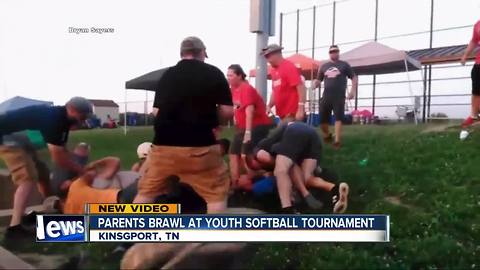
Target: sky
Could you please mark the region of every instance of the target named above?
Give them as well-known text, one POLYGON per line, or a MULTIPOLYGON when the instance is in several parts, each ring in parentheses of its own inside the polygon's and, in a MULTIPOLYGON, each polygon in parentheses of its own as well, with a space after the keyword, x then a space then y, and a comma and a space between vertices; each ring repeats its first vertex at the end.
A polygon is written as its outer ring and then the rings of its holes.
MULTIPOLYGON (((112 99, 121 103, 125 97, 125 81, 150 71, 176 64, 179 59, 179 44, 184 37, 194 35, 200 37, 206 45, 209 56, 208 62, 224 70, 232 63, 239 63, 247 70, 255 66, 255 35, 249 32, 250 0, 85 0, 81 1, 59 0, 0 0, 0 102, 17 95, 37 99, 52 101, 56 104, 62 104, 73 96, 101 99, 112 99), (80 28, 114 28, 114 33, 69 33, 69 27, 80 28)), ((405 33, 429 30, 430 0, 379 0, 379 21, 378 36, 382 37, 405 33)), ((354 40, 373 39, 375 0, 350 0, 337 4, 335 43, 342 43, 354 40)), ((434 29, 472 25, 477 20, 480 9, 480 0, 435 0, 434 29)), ((317 7, 316 46, 322 46, 331 44, 332 28, 332 5, 317 7)), ((299 48, 303 54, 311 55, 313 15, 311 10, 301 11, 300 21, 299 48)), ((470 40, 471 28, 435 33, 434 46, 465 44, 470 40)), ((379 41, 398 49, 408 50, 428 47, 428 35, 418 35, 413 37, 384 39, 379 41)), ((277 0, 277 14, 331 3, 329 0, 277 0)), ((434 93, 470 94, 470 80, 456 80, 449 82, 433 82, 434 93)), ((296 15, 284 15, 283 42, 287 54, 295 49, 296 15)), ((382 85, 377 88, 377 96, 408 95, 408 85, 382 85)), ((469 76, 469 68, 459 67, 435 71, 434 78, 469 76)), ((127 92, 130 110, 143 110, 143 103, 133 103, 145 100, 145 92, 131 90, 127 92)), ((455 117, 462 117, 469 111, 466 106, 438 107, 431 111, 442 110, 455 117)), ((406 79, 405 74, 378 76, 378 81, 406 79)), ((371 86, 360 86, 359 97, 371 97, 371 86)), ((316 49, 315 54, 317 59, 324 59, 327 55, 325 49, 316 49)), ((340 46, 343 51, 351 49, 363 43, 340 46)), ((421 94, 421 83, 413 86, 415 94, 421 94)), ((421 79, 420 72, 412 72, 411 79, 421 79)), ((278 42, 278 17, 277 19, 277 36, 271 37, 270 42, 278 42)), ((361 77, 360 82, 371 82, 371 77, 361 77)), ((379 110, 382 114, 391 115, 393 110, 379 110)), ((468 102, 467 96, 454 102, 468 102)), ((366 101, 360 104, 368 107, 370 102, 366 101)), ((396 102, 383 100, 384 104, 396 102)), ((152 100, 153 92, 147 97, 152 100)), ((439 99, 432 102, 444 102, 439 99)), ((399 100, 404 103, 410 100, 399 100)))

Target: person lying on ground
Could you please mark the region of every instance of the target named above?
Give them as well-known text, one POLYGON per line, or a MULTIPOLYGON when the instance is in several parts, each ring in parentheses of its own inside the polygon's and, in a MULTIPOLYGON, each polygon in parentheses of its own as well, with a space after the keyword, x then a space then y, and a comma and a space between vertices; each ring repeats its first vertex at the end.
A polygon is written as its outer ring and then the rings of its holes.
POLYGON ((277 183, 279 194, 284 211, 295 211, 292 207, 291 199, 292 195, 292 182, 311 208, 315 208, 317 200, 312 201, 313 196, 309 192, 308 188, 319 188, 328 191, 332 193, 332 199, 335 213, 345 211, 347 203, 349 187, 347 183, 340 183, 338 186, 332 183, 326 181, 320 177, 322 170, 318 165, 318 161, 321 157, 321 141, 316 130, 305 124, 298 122, 290 122, 292 123, 282 125, 271 133, 270 136, 263 140, 256 146, 247 143, 244 148, 254 148, 253 155, 246 155, 247 166, 256 169, 263 169, 273 171, 277 179, 277 183), (277 166, 279 160, 281 164, 280 170, 277 166), (286 186, 285 182, 286 180, 291 180, 286 186))
MULTIPOLYGON (((291 123, 281 125, 270 133, 268 137, 262 140, 256 147, 258 150, 254 151, 254 155, 260 160, 267 169, 272 169, 277 180, 277 184, 281 205, 284 212, 290 212, 294 211, 291 200, 292 194, 292 182, 301 194, 308 206, 314 209, 322 208, 322 204, 313 197, 305 186, 305 181, 313 176, 313 172, 316 167, 321 151, 321 142, 315 130, 304 123, 300 122, 289 122, 291 123), (301 167, 302 173, 293 177, 293 168, 296 163, 301 167)), ((249 152, 249 144, 245 144, 244 150, 245 154, 249 152)))

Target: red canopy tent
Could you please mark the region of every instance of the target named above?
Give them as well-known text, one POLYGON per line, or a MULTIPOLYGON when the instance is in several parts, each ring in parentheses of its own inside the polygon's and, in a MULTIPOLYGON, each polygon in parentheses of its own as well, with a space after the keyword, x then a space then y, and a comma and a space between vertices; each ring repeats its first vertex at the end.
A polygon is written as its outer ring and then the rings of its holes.
MULTIPOLYGON (((296 66, 300 69, 302 76, 304 76, 306 80, 311 80, 311 79, 316 77, 319 68, 321 64, 321 62, 301 54, 295 54, 285 58, 290 61, 296 66)), ((255 77, 256 75, 256 71, 257 70, 253 69, 249 72, 249 77, 255 77)), ((272 71, 272 67, 268 65, 268 79, 272 79, 270 75, 272 71)))

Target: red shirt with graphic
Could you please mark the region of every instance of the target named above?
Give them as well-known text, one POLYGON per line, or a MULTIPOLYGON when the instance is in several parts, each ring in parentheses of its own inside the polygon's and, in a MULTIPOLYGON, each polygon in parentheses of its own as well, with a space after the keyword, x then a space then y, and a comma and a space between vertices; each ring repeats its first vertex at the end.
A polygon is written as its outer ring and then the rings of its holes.
POLYGON ((234 114, 236 126, 241 129, 246 129, 246 108, 251 105, 255 106, 254 107, 254 112, 252 124, 252 128, 261 125, 267 125, 271 124, 271 119, 267 116, 265 103, 261 96, 258 93, 255 88, 251 86, 248 82, 243 82, 236 88, 232 89, 232 98, 235 110, 234 114))
POLYGON ((296 66, 291 62, 287 60, 283 60, 277 68, 273 68, 271 76, 272 80, 274 102, 276 113, 280 118, 284 118, 290 116, 295 116, 298 109, 299 96, 298 95, 297 86, 302 83, 302 81, 300 73, 296 66))
MULTIPOLYGON (((480 45, 480 19, 474 26, 473 34, 472 39, 472 41, 476 43, 478 48, 480 45)), ((475 64, 480 64, 480 48, 477 52, 475 62, 475 64)))

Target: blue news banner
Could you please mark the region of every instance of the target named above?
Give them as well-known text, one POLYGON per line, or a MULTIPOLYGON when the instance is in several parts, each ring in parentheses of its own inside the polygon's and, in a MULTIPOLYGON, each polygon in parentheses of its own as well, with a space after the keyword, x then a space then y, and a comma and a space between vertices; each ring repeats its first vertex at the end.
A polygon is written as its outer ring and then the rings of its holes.
POLYGON ((126 215, 37 215, 37 242, 62 242, 66 241, 83 242, 389 242, 389 215, 383 215, 126 215))

